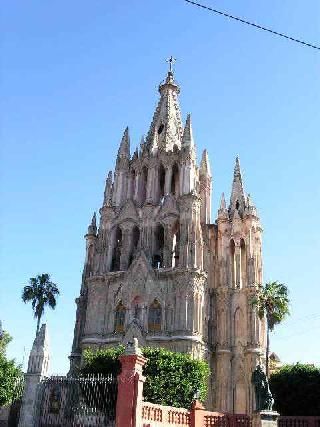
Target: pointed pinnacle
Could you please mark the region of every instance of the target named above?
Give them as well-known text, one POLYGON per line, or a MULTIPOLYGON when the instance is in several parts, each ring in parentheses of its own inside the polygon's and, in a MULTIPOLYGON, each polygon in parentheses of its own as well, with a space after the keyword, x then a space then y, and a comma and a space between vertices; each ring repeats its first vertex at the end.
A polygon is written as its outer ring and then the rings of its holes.
POLYGON ((94 212, 91 222, 91 226, 96 227, 96 212, 94 212))
POLYGON ((140 150, 142 151, 144 149, 145 145, 145 139, 144 135, 142 135, 140 141, 140 150))
POLYGON ((239 156, 236 156, 236 158, 234 170, 234 177, 240 177, 241 181, 242 180, 241 173, 240 163, 239 156))
POLYGON ((200 165, 200 175, 206 175, 211 176, 211 171, 209 159, 208 153, 206 149, 203 151, 202 158, 200 165))
POLYGON ((191 120, 191 116, 189 113, 187 116, 186 123, 184 128, 182 141, 182 145, 187 146, 194 146, 194 142, 193 135, 191 120))
POLYGON ((118 153, 118 157, 125 157, 129 158, 130 156, 130 144, 129 129, 130 128, 126 127, 120 145, 118 153))
POLYGON ((88 226, 88 230, 87 234, 90 235, 96 235, 97 230, 96 223, 96 212, 94 212, 90 225, 88 226))
POLYGON ((47 326, 46 324, 42 324, 37 334, 33 344, 33 349, 38 349, 39 351, 39 347, 43 347, 44 348, 48 346, 48 331, 47 326))
POLYGON ((232 187, 230 202, 230 207, 233 209, 237 209, 237 204, 242 210, 245 204, 245 194, 243 186, 242 177, 241 173, 239 157, 237 155, 235 163, 233 180, 232 187))
POLYGON ((109 171, 106 181, 104 193, 104 197, 103 206, 109 206, 111 205, 112 195, 112 181, 113 175, 112 171, 109 171))
POLYGON ((225 210, 226 208, 226 202, 224 192, 223 192, 221 196, 220 206, 220 210, 225 210))

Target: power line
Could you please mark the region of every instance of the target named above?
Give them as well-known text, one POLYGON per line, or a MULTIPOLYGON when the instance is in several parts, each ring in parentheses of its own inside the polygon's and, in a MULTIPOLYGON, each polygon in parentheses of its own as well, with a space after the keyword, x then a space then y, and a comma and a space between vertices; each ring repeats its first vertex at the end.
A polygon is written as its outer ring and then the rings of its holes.
POLYGON ((240 18, 219 10, 210 7, 196 2, 192 0, 182 0, 188 3, 211 12, 228 18, 256 28, 284 38, 289 40, 303 45, 315 49, 320 50, 320 46, 315 45, 304 41, 273 30, 269 28, 253 23, 244 19, 240 18))

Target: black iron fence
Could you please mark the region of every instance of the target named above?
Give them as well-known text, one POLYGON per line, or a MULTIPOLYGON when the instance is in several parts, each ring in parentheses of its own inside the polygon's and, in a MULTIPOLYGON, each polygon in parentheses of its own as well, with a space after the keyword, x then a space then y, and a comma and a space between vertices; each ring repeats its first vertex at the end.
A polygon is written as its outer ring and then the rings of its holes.
POLYGON ((74 377, 56 376, 44 379, 38 386, 35 418, 37 427, 58 427, 62 426, 71 427, 79 427, 104 426, 113 427, 115 423, 117 392, 117 379, 113 376, 96 376, 82 376, 74 377))

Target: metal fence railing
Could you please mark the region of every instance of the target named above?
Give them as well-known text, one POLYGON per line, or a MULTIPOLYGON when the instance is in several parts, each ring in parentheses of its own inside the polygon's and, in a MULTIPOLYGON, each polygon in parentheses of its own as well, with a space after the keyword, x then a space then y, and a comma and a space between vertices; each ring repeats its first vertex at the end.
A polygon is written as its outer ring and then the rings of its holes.
POLYGON ((116 377, 112 376, 105 377, 97 375, 93 376, 83 376, 71 377, 57 376, 44 379, 38 386, 35 413, 36 427, 60 426, 73 427, 102 426, 114 427, 116 412, 115 414, 117 395, 117 382, 116 377))

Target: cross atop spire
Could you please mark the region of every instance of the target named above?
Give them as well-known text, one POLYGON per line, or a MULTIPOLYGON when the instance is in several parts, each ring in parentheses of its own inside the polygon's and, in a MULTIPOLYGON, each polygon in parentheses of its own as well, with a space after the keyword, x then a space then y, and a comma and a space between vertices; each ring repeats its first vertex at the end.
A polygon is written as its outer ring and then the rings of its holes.
POLYGON ((176 61, 176 60, 171 54, 170 58, 167 59, 166 62, 169 63, 169 73, 172 73, 173 75, 174 69, 173 71, 173 67, 176 61))

